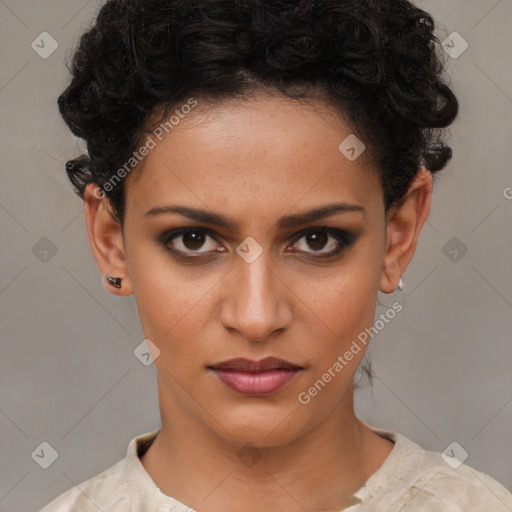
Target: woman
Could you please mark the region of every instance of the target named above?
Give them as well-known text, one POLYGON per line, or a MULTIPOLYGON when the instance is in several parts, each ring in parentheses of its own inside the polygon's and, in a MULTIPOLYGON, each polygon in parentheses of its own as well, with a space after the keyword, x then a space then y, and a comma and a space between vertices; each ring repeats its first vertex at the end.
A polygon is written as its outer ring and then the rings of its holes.
POLYGON ((412 259, 423 224, 429 215, 434 175, 445 167, 452 155, 441 134, 457 117, 458 101, 444 79, 432 17, 406 0, 321 1, 255 0, 127 0, 106 2, 92 27, 82 37, 74 57, 71 83, 59 99, 60 112, 74 134, 86 140, 89 154, 67 163, 67 174, 84 203, 89 241, 106 286, 115 295, 134 295, 147 344, 157 370, 162 428, 131 439, 126 458, 57 498, 42 511, 266 511, 511 511, 512 494, 489 476, 424 449, 402 435, 370 427, 356 417, 353 404, 354 376, 365 353, 364 333, 374 322, 377 292, 390 293, 404 285, 401 278, 412 259))

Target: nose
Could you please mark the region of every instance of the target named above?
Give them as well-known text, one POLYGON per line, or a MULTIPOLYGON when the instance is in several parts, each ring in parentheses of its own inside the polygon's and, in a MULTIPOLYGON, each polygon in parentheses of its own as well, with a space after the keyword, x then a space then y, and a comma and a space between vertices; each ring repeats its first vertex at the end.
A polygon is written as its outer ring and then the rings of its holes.
POLYGON ((224 291, 224 297, 221 308, 221 323, 228 331, 235 332, 240 336, 251 341, 263 341, 269 338, 275 331, 284 330, 290 325, 292 318, 292 310, 290 300, 290 292, 279 273, 278 269, 266 256, 264 251, 255 261, 248 263, 241 258, 237 258, 229 275, 224 291))

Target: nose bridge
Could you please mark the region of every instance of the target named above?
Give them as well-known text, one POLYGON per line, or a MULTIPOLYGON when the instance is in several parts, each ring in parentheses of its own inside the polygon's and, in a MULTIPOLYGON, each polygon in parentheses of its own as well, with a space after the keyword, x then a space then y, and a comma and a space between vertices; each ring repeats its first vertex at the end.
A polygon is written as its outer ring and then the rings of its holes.
POLYGON ((270 256, 264 252, 255 260, 249 263, 241 258, 236 265, 236 278, 237 282, 236 287, 237 304, 238 313, 247 318, 266 318, 275 307, 276 298, 275 281, 271 268, 270 256))
POLYGON ((269 251, 264 250, 253 262, 248 262, 242 257, 237 257, 230 277, 231 283, 229 296, 225 298, 228 304, 227 311, 223 316, 223 322, 226 327, 234 328, 249 339, 260 340, 266 337, 275 330, 284 327, 288 318, 283 317, 283 312, 288 309, 284 303, 286 298, 283 294, 282 285, 275 275, 276 271, 273 267, 269 251))

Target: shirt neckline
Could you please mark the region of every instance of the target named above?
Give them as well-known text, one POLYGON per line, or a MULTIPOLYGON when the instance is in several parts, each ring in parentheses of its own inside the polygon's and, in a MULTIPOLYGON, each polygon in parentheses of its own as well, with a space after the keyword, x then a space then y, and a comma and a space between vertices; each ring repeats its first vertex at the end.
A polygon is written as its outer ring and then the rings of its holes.
MULTIPOLYGON (((132 510, 146 509, 150 506, 160 506, 164 510, 171 510, 175 512, 191 512, 195 509, 188 507, 171 496, 164 494, 144 467, 140 458, 149 448, 162 428, 158 428, 135 437, 129 442, 124 468, 124 476, 127 483, 132 510)), ((344 509, 343 512, 348 512, 366 504, 371 500, 378 499, 380 493, 385 491, 387 481, 391 478, 397 481, 404 477, 409 465, 405 463, 407 459, 414 455, 416 445, 406 437, 394 432, 367 425, 373 432, 395 443, 393 448, 379 468, 371 475, 363 486, 353 495, 357 503, 353 506, 344 509)))

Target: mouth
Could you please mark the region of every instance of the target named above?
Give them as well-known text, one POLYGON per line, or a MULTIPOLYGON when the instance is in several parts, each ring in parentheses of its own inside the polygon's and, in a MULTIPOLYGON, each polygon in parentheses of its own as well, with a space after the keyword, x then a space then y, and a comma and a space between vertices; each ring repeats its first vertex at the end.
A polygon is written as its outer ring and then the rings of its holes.
POLYGON ((241 358, 232 359, 212 366, 208 366, 208 369, 212 370, 218 379, 230 388, 244 395, 259 396, 264 396, 278 391, 285 387, 303 368, 303 367, 276 357, 268 357, 258 361, 241 358))

